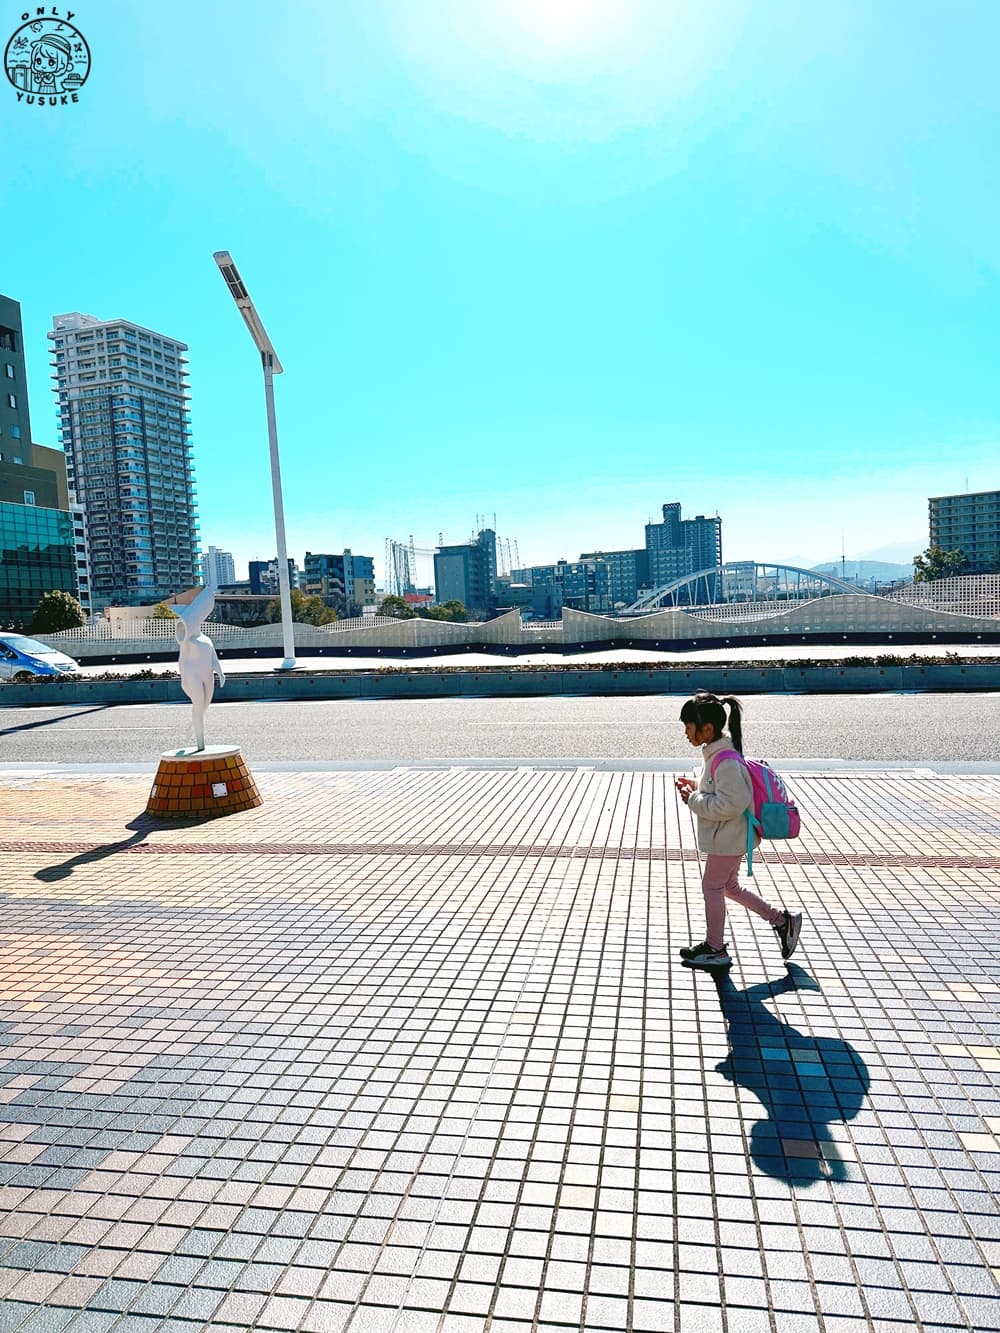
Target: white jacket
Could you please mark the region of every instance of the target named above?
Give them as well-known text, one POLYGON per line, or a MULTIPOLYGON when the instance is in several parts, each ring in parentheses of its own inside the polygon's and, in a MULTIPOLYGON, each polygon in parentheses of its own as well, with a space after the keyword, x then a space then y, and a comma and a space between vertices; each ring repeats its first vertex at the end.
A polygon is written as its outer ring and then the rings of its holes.
POLYGON ((696 834, 699 849, 706 854, 737 856, 745 853, 747 845, 747 824, 745 813, 752 805, 753 795, 751 779, 744 765, 733 758, 723 759, 716 768, 714 779, 710 776, 711 758, 721 751, 735 749, 732 738, 724 733, 720 738, 702 747, 704 765, 700 773, 697 790, 689 798, 688 807, 696 819, 696 834))

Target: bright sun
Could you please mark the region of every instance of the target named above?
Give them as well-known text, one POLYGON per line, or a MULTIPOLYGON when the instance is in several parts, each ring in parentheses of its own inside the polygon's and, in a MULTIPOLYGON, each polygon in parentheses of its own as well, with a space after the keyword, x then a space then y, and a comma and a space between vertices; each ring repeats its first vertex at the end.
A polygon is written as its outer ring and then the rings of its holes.
POLYGON ((630 22, 632 5, 625 0, 491 0, 489 6, 496 25, 508 25, 547 47, 551 53, 593 48, 630 22))
MULTIPOLYGON (((665 108, 686 96, 724 55, 725 43, 719 42, 714 10, 705 11, 682 0, 439 0, 432 6, 421 0, 402 0, 394 13, 393 38, 404 54, 409 75, 439 105, 464 118, 535 138, 604 140, 628 129, 661 122, 665 108)), ((723 0, 729 7, 745 0, 723 0)))

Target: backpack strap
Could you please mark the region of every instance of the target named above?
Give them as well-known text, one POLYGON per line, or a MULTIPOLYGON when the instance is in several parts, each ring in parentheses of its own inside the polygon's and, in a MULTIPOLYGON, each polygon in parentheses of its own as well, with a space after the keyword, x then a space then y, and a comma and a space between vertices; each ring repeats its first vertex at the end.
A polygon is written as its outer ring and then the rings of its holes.
POLYGON ((715 773, 720 763, 726 759, 734 758, 745 766, 745 762, 743 757, 736 749, 729 749, 715 753, 709 762, 709 776, 714 780, 715 773))
MULTIPOLYGON (((745 812, 747 824, 747 875, 749 879, 753 877, 752 863, 753 857, 755 831, 757 824, 753 811, 753 806, 752 802, 745 812)), ((709 776, 713 780, 718 766, 723 760, 732 758, 737 760, 746 768, 745 760, 742 754, 733 748, 715 753, 709 762, 709 776)))

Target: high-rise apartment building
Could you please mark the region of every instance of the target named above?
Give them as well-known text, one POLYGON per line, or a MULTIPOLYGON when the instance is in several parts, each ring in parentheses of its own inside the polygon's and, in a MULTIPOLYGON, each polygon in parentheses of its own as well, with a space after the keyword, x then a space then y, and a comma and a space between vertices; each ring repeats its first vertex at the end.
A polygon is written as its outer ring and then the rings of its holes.
POLYGON ((937 546, 946 551, 961 550, 969 563, 968 573, 993 572, 1000 557, 1000 490, 933 497, 928 500, 930 546, 937 546))
POLYGON ((85 510, 89 532, 91 601, 95 610, 111 605, 146 605, 191 587, 198 581, 198 535, 189 421, 186 345, 125 320, 106 321, 75 312, 56 316, 49 334, 61 433, 70 489, 85 510))
MULTIPOLYGON (((654 589, 686 575, 722 566, 721 518, 700 515, 693 519, 682 519, 680 502, 662 505, 663 522, 646 524, 646 548, 649 559, 649 583, 654 589)), ((713 587, 713 581, 709 578, 696 596, 717 600, 717 592, 713 587)))
POLYGON ((231 553, 210 545, 202 556, 202 580, 205 584, 217 587, 225 585, 233 585, 236 581, 234 560, 231 553))

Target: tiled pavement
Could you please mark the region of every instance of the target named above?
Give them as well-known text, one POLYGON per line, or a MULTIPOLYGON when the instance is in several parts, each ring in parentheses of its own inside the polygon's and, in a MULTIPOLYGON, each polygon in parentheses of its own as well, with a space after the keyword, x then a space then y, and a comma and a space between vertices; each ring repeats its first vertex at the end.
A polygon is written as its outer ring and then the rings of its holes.
POLYGON ((534 1329, 809 1333, 1000 1328, 1000 777, 792 775, 804 817, 803 836, 755 865, 761 893, 803 908, 806 926, 795 965, 782 964, 770 929, 735 908, 729 922, 737 963, 721 981, 678 965, 676 948, 702 932, 697 856, 686 810, 676 802, 670 773, 527 768, 257 773, 263 808, 200 825, 154 825, 142 815, 149 777, 0 777, 0 1330, 181 1331, 246 1328, 363 1333, 527 1333, 534 1329))

